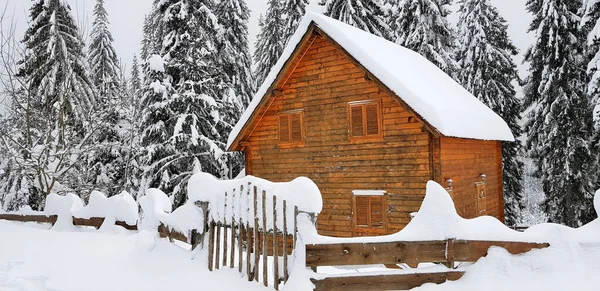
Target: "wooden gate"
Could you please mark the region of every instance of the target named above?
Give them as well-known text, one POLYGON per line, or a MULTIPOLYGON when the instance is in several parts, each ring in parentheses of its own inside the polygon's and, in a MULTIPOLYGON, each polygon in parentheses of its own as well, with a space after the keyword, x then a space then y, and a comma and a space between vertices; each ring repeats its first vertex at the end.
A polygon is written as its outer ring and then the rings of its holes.
POLYGON ((298 230, 297 217, 299 213, 298 207, 283 199, 279 199, 275 193, 270 193, 248 183, 246 186, 242 185, 237 189, 224 193, 222 205, 203 206, 208 211, 213 211, 220 208, 218 215, 207 215, 208 239, 208 267, 211 271, 225 267, 236 268, 241 273, 245 273, 250 281, 262 281, 265 286, 269 286, 269 281, 277 291, 281 282, 285 283, 289 277, 289 258, 296 245, 298 230), (272 260, 272 270, 268 267, 272 260))

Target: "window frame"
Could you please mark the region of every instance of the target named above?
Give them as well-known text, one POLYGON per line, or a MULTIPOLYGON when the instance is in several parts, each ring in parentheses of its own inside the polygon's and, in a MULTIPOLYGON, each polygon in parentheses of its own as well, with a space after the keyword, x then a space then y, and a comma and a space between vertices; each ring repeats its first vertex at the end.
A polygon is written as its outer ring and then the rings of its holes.
POLYGON ((291 110, 280 112, 277 116, 277 141, 279 147, 291 147, 304 146, 305 142, 305 136, 306 130, 305 132, 304 117, 304 109, 294 109, 296 110, 291 110), (292 116, 294 116, 296 115, 300 118, 300 122, 301 136, 300 140, 292 140, 292 116), (288 135, 289 141, 282 141, 281 138, 282 131, 281 130, 281 117, 287 117, 288 127, 288 135))
POLYGON ((387 228, 387 204, 388 196, 386 190, 354 190, 352 193, 352 203, 353 225, 355 232, 368 234, 371 233, 384 233, 387 228), (367 209, 367 225, 359 225, 358 220, 359 214, 357 208, 357 198, 368 198, 367 209), (379 225, 373 222, 373 211, 372 207, 374 199, 381 199, 381 224, 379 225))
POLYGON ((381 100, 377 99, 378 100, 363 100, 350 102, 347 104, 348 132, 348 137, 351 142, 383 141, 384 134, 383 133, 383 113, 382 104, 381 100), (377 108, 377 116, 378 134, 368 134, 367 107, 368 105, 372 105, 375 104, 377 108), (361 107, 362 128, 363 134, 362 136, 353 136, 353 125, 352 110, 357 107, 361 107))

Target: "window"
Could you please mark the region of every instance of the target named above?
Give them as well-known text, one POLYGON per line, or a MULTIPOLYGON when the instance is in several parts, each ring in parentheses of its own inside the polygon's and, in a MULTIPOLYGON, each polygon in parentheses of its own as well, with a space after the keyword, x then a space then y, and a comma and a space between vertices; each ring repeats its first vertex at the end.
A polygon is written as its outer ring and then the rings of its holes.
POLYGON ((360 101, 349 103, 349 133, 350 139, 356 140, 373 139, 380 139, 383 137, 382 133, 381 106, 379 101, 360 101))
POLYGON ((302 144, 304 141, 303 116, 303 110, 295 110, 281 113, 278 118, 279 120, 279 144, 302 144))
POLYGON ((384 228, 386 216, 386 200, 385 191, 381 190, 353 190, 353 211, 355 228, 384 228))

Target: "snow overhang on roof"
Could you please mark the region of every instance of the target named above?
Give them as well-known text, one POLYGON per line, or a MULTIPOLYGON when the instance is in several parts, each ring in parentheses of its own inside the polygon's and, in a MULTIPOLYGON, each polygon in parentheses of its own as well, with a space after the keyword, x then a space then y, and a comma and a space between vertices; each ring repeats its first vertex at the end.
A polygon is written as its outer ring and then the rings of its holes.
POLYGON ((337 43, 366 69, 400 98, 429 124, 444 136, 485 140, 514 141, 514 136, 504 120, 439 68, 417 53, 394 43, 334 19, 315 13, 308 12, 291 38, 282 55, 267 77, 250 104, 230 134, 227 146, 230 150, 242 131, 248 124, 252 115, 265 98, 270 98, 268 92, 283 68, 313 23, 329 37, 337 43))

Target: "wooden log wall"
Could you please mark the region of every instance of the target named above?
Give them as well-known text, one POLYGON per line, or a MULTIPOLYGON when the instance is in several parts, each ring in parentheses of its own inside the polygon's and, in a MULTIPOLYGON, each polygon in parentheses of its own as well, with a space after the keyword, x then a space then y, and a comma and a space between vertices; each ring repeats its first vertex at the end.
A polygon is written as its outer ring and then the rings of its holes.
POLYGON ((244 142, 248 174, 274 181, 287 181, 303 175, 313 180, 321 190, 324 206, 317 222, 320 234, 334 236, 350 236, 366 234, 380 234, 396 232, 404 227, 410 220, 410 213, 418 211, 425 193, 426 182, 431 178, 429 148, 429 135, 418 118, 402 107, 397 99, 389 94, 374 81, 349 58, 344 51, 323 37, 313 36, 301 51, 300 58, 278 86, 281 90, 254 129, 248 140, 244 142), (348 134, 348 102, 373 100, 381 102, 383 118, 383 141, 351 141, 348 134), (354 228, 352 208, 352 190, 374 189, 387 191, 387 220, 384 228, 365 230, 354 228), (304 145, 299 146, 280 146, 278 142, 278 113, 303 108, 305 135, 304 145))
MULTIPOLYGON (((487 194, 486 203, 487 215, 493 216, 504 222, 504 209, 501 168, 502 168, 501 147, 501 143, 497 141, 488 141, 472 140, 453 138, 441 138, 441 162, 442 176, 444 180, 448 178, 453 180, 452 196, 459 215, 466 218, 472 218, 480 215, 477 210, 477 200, 476 183, 481 181, 481 174, 486 174, 485 185, 487 194)), ((446 187, 445 182, 443 182, 442 186, 446 187)))

